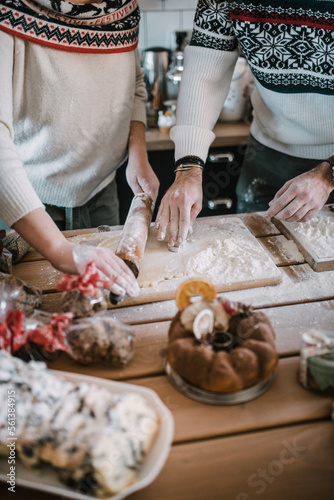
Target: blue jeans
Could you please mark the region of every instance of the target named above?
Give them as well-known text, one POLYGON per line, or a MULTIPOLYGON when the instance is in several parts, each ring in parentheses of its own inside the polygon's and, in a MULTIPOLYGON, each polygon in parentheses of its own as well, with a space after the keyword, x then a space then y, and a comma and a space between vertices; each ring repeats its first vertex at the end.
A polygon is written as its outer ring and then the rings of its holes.
MULTIPOLYGON (((323 160, 316 160, 304 159, 290 156, 267 147, 258 142, 254 137, 250 136, 236 190, 237 194, 237 211, 240 213, 249 212, 266 211, 269 207, 268 203, 272 200, 276 193, 286 182, 294 177, 312 169, 323 160)), ((334 193, 328 198, 328 203, 334 202, 334 193)))
MULTIPOLYGON (((117 187, 115 179, 107 186, 90 200, 82 206, 73 208, 61 207, 49 205, 45 205, 46 210, 60 230, 67 230, 93 228, 102 225, 119 225, 119 204, 117 194, 117 187)), ((11 230, 0 217, 0 229, 11 230)))
POLYGON ((60 230, 68 230, 92 228, 102 225, 109 225, 111 226, 119 224, 119 206, 117 194, 117 186, 114 179, 110 184, 97 194, 85 204, 79 207, 70 208, 66 207, 60 207, 49 205, 45 205, 46 210, 60 230))

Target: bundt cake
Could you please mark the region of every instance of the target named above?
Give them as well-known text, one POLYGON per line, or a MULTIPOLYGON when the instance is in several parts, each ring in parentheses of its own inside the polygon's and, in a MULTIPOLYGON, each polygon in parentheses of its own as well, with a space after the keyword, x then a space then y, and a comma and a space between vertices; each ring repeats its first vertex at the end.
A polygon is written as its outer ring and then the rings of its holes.
MULTIPOLYGON (((250 307, 240 303, 232 302, 216 297, 212 299, 212 287, 210 300, 205 300, 209 293, 201 293, 202 285, 195 294, 202 295, 201 299, 191 303, 191 293, 189 289, 197 289, 189 279, 182 288, 185 293, 177 293, 176 301, 179 309, 170 326, 168 336, 168 343, 166 351, 166 361, 174 372, 186 382, 205 391, 216 393, 234 393, 248 388, 262 381, 267 381, 273 374, 278 364, 278 357, 275 347, 275 333, 268 317, 262 312, 255 311, 250 307)), ((210 288, 206 281, 206 291, 210 288)))

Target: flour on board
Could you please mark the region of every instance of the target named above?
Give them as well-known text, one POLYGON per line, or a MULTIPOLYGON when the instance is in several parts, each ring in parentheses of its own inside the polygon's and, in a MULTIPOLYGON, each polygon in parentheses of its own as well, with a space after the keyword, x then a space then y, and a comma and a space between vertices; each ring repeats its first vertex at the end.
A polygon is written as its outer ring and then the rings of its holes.
MULTIPOLYGON (((170 280, 174 278, 202 276, 212 280, 216 284, 238 282, 263 279, 280 276, 280 272, 269 255, 238 217, 217 220, 214 225, 204 224, 194 224, 194 230, 178 253, 173 253, 168 250, 166 241, 160 243, 157 239, 157 232, 154 228, 150 229, 146 247, 138 278, 138 283, 142 288, 154 286, 166 280, 170 280)), ((119 233, 100 244, 115 251, 119 238, 119 233)))
POLYGON ((312 251, 319 259, 323 259, 333 257, 334 218, 334 213, 327 210, 322 210, 309 221, 307 222, 293 222, 289 223, 289 229, 293 229, 294 233, 298 235, 298 240, 303 244, 312 250, 312 251))

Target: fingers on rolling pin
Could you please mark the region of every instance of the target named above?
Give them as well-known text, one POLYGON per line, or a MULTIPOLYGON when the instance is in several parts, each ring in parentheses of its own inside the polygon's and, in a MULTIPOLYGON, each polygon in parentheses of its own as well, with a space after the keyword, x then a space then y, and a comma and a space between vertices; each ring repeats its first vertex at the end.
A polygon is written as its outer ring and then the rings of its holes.
MULTIPOLYGON (((140 193, 133 198, 121 235, 115 254, 122 259, 132 272, 136 278, 137 278, 144 253, 149 229, 154 207, 154 202, 151 196, 144 193, 140 193)), ((124 294, 119 296, 111 291, 109 297, 111 304, 116 305, 120 303, 125 298, 124 294)))
POLYGON ((123 228, 118 246, 116 250, 116 255, 125 261, 137 278, 139 271, 145 248, 149 229, 154 207, 154 202, 150 195, 144 193, 140 193, 133 198, 126 221, 123 228))

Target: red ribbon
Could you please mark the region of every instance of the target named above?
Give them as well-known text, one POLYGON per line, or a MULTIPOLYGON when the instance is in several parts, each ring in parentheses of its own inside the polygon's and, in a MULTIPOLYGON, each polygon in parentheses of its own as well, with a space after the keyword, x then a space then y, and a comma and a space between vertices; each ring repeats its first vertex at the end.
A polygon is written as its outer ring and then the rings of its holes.
POLYGON ((97 291, 97 288, 105 288, 109 282, 100 279, 100 276, 94 261, 90 261, 92 262, 88 263, 84 274, 77 276, 66 274, 61 278, 57 286, 57 291, 70 291, 74 289, 78 289, 83 295, 96 295, 97 291))
POLYGON ((8 352, 11 352, 11 341, 12 335, 10 330, 5 320, 4 322, 0 324, 0 349, 2 349, 8 352))
POLYGON ((58 314, 54 313, 52 315, 50 323, 46 323, 36 329, 29 331, 27 336, 26 347, 29 346, 29 340, 45 348, 49 352, 53 352, 60 350, 68 352, 69 350, 65 342, 65 337, 64 328, 71 323, 73 317, 73 313, 66 313, 58 314))
POLYGON ((223 306, 227 314, 231 315, 229 316, 234 316, 238 311, 238 306, 237 302, 228 300, 229 299, 225 299, 223 302, 223 306))
POLYGON ((60 350, 68 352, 68 347, 65 342, 65 337, 64 328, 73 320, 73 313, 52 314, 50 323, 46 323, 35 329, 27 331, 24 326, 24 314, 21 309, 16 311, 9 311, 4 322, 0 324, 0 348, 12 353, 23 347, 30 349, 30 342, 33 342, 44 348, 49 352, 53 352, 60 350))
POLYGON ((27 334, 23 325, 24 317, 24 312, 20 309, 15 311, 9 311, 7 315, 6 321, 8 328, 12 334, 12 351, 14 352, 19 349, 24 344, 25 346, 27 334))

